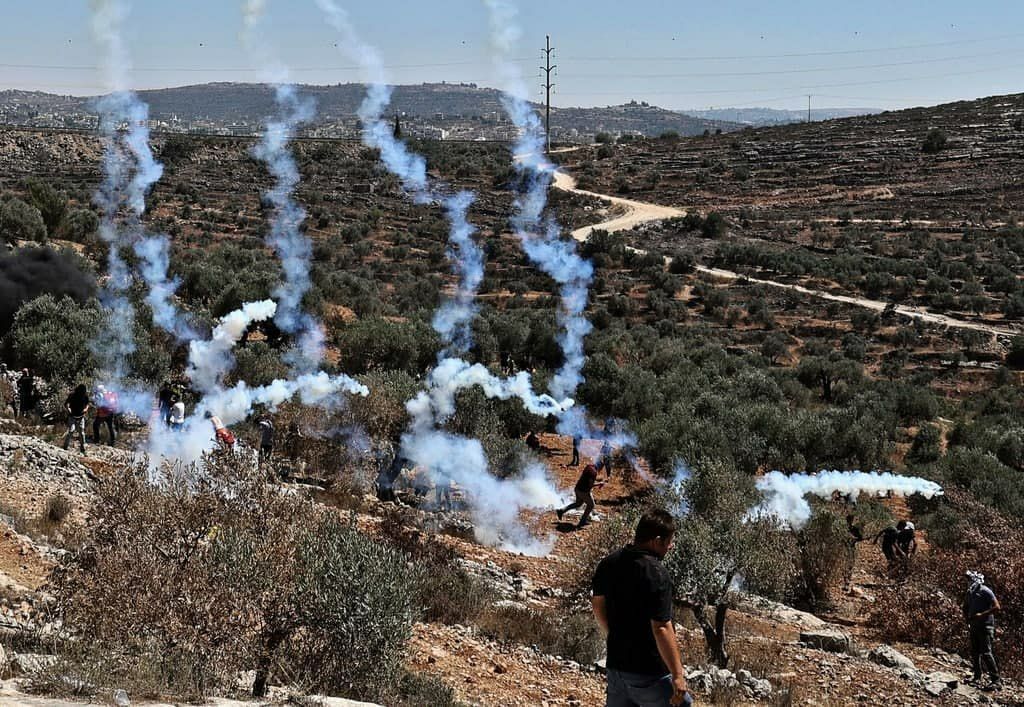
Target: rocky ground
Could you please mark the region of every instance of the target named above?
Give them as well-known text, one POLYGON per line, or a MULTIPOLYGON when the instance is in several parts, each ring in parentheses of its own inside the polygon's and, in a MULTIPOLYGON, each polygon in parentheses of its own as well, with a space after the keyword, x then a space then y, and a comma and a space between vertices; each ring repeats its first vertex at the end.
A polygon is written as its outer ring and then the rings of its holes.
MULTIPOLYGON (((879 549, 865 544, 861 546, 851 589, 828 616, 816 616, 754 597, 739 595, 737 608, 730 615, 732 670, 720 670, 705 664, 702 636, 686 613, 680 614, 679 636, 691 686, 700 702, 715 704, 786 704, 841 705, 860 703, 899 705, 944 704, 1024 704, 1024 687, 1012 683, 996 694, 979 691, 962 683, 969 670, 964 659, 932 648, 888 644, 864 619, 878 589, 887 582, 879 549)), ((593 705, 602 703, 604 680, 599 665, 582 665, 563 657, 544 654, 534 647, 491 640, 474 627, 417 623, 407 659, 411 669, 443 678, 466 703, 477 705, 593 705)), ((535 607, 551 606, 564 593, 567 565, 629 497, 644 487, 643 474, 629 480, 620 475, 598 491, 597 522, 579 531, 550 512, 532 518, 534 533, 553 536, 554 549, 548 557, 534 558, 485 547, 454 536, 443 536, 461 555, 467 568, 494 586, 502 602, 535 607)), ((62 554, 57 541, 42 535, 32 538, 14 531, 15 518, 0 518, 0 651, 0 704, 62 707, 69 703, 19 693, 19 680, 48 660, 32 651, 19 652, 25 637, 49 630, 38 617, 47 600, 46 576, 62 554)), ((89 446, 86 457, 66 452, 31 435, 0 434, 0 489, 9 508, 16 505, 29 519, 44 508, 46 498, 61 492, 74 499, 76 507, 87 505, 96 476, 131 458, 127 451, 89 446)), ((542 451, 559 486, 568 492, 579 470, 567 467, 569 440, 544 434, 542 451)), ((386 508, 369 501, 361 516, 371 529, 386 508)))

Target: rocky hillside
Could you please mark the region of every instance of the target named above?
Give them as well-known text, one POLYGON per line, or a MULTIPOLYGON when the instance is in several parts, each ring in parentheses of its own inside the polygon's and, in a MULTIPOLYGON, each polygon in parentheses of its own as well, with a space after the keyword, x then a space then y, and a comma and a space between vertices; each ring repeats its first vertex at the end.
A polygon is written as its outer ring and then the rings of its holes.
MULTIPOLYGON (((969 668, 962 658, 937 650, 904 645, 890 646, 862 621, 877 589, 890 581, 882 571, 883 561, 876 547, 861 547, 851 590, 832 613, 821 617, 741 593, 730 619, 732 670, 706 665, 701 633, 684 615, 678 632, 691 685, 700 703, 833 705, 866 702, 891 705, 953 704, 1021 704, 1024 688, 1011 684, 997 694, 983 693, 961 682, 969 668)), ((62 494, 73 498, 76 511, 61 521, 62 530, 72 533, 98 479, 130 461, 125 451, 90 446, 85 457, 61 451, 37 437, 41 429, 0 436, 0 465, 3 469, 4 516, 0 516, 0 677, 8 678, 0 687, 3 704, 63 706, 74 702, 36 701, 20 692, 32 685, 31 675, 53 664, 39 638, 52 630, 46 609, 51 600, 45 578, 65 552, 57 546, 68 542, 58 531, 45 535, 25 519, 37 518, 47 498, 62 494), (11 527, 20 524, 29 537, 11 527)), ((414 672, 438 676, 454 687, 459 699, 473 705, 588 705, 601 703, 604 686, 601 663, 583 665, 514 641, 496 639, 479 627, 418 623, 406 662, 414 672)), ((555 533, 555 550, 545 558, 531 558, 496 550, 448 534, 442 538, 462 556, 464 567, 494 590, 504 611, 538 611, 564 597, 566 569, 592 538, 646 482, 616 479, 600 490, 597 523, 576 533, 548 512, 532 520, 534 533, 555 533)), ((547 463, 563 489, 571 488, 576 471, 565 466, 569 453, 569 440, 546 434, 541 438, 547 463)), ((393 508, 368 496, 359 509, 360 525, 373 530, 393 508)), ((405 509, 402 521, 413 527, 429 527, 432 514, 405 509)), ((352 703, 323 701, 326 706, 352 703)), ((129 699, 133 686, 125 685, 129 699)))

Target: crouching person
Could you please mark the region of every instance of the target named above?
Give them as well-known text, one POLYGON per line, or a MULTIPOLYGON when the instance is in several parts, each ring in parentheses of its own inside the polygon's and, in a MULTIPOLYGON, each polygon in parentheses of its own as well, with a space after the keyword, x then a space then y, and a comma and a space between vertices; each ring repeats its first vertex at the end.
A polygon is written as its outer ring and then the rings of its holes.
POLYGON ((673 597, 671 580, 662 562, 672 545, 676 525, 668 512, 656 510, 644 514, 638 523, 633 543, 611 554, 600 562, 593 578, 592 608, 596 619, 607 638, 607 688, 606 707, 655 707, 692 704, 692 698, 688 692, 672 619, 673 597))

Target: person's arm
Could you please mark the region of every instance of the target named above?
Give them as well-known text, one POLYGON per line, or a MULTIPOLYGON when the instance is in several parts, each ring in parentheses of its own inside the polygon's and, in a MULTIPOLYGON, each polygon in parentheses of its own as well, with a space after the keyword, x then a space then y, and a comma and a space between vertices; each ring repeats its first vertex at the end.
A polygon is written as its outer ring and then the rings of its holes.
POLYGON ((604 596, 592 596, 591 601, 593 613, 603 635, 607 637, 609 631, 606 601, 604 596))
POLYGON ((688 691, 674 628, 672 621, 661 621, 651 620, 651 626, 660 656, 670 672, 672 679, 674 693, 672 699, 672 704, 677 705, 682 703, 683 698, 688 691))

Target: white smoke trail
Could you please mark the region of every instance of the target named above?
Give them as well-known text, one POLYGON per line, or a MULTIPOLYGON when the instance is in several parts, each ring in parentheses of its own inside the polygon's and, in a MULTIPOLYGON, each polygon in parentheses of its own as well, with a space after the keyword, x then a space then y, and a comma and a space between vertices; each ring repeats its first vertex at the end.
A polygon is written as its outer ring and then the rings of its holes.
POLYGON ((527 373, 508 379, 495 378, 483 365, 473 365, 453 357, 471 346, 471 323, 477 311, 474 299, 483 275, 483 253, 472 239, 473 228, 466 218, 473 197, 466 192, 447 197, 439 187, 431 185, 426 172, 426 161, 394 136, 391 126, 381 117, 392 97, 378 52, 359 38, 345 11, 333 0, 316 0, 331 25, 340 33, 342 50, 362 67, 368 85, 367 94, 359 109, 364 143, 380 151, 382 162, 417 203, 442 202, 451 225, 449 243, 454 269, 460 279, 456 296, 442 306, 432 322, 445 344, 437 365, 428 378, 428 388, 406 404, 414 420, 409 432, 402 437, 401 453, 412 462, 426 469, 434 478, 450 478, 460 485, 471 499, 477 535, 482 542, 533 552, 545 552, 550 545, 533 540, 517 519, 520 508, 557 504, 557 492, 546 478, 542 469, 527 469, 522 479, 501 481, 491 475, 480 442, 455 436, 436 429, 439 423, 454 413, 456 391, 478 384, 489 397, 521 399, 528 410, 543 415, 561 412, 572 406, 572 400, 557 401, 550 396, 536 396, 527 373))
POLYGON ((455 414, 455 397, 459 391, 470 387, 479 386, 487 397, 505 400, 517 397, 529 412, 542 416, 561 414, 575 404, 570 398, 559 401, 546 394, 538 395, 533 391, 529 373, 523 372, 508 378, 495 377, 483 364, 471 364, 460 359, 444 359, 428 375, 428 388, 406 404, 415 420, 422 423, 428 420, 442 422, 455 414))
POLYGON ((120 250, 124 243, 117 222, 118 214, 125 199, 125 189, 131 178, 131 164, 126 147, 119 138, 119 132, 126 122, 129 127, 143 117, 126 93, 128 58, 121 31, 128 7, 115 0, 93 0, 92 29, 95 40, 100 46, 105 82, 113 91, 98 101, 99 127, 104 138, 103 179, 93 199, 101 210, 99 234, 108 246, 108 278, 100 293, 101 304, 109 311, 103 329, 90 345, 100 362, 101 368, 112 384, 120 385, 127 373, 127 359, 134 351, 134 311, 126 294, 131 284, 130 269, 122 258, 120 250))
POLYGON ((527 92, 520 71, 507 57, 521 35, 516 20, 517 13, 514 6, 502 0, 484 0, 489 12, 496 67, 503 87, 502 104, 520 134, 513 147, 516 168, 524 182, 525 188, 517 197, 511 222, 529 259, 559 284, 561 299, 559 322, 562 330, 558 339, 565 358, 563 364, 552 379, 549 390, 556 397, 572 396, 583 379, 581 372, 585 360, 583 341, 593 328, 584 315, 593 274, 592 264, 577 254, 575 241, 562 239, 560 229, 553 220, 543 224, 542 218, 555 168, 545 157, 545 135, 539 117, 526 100, 527 92))
POLYGON ((467 213, 475 197, 470 191, 447 195, 445 185, 432 184, 427 175, 425 158, 409 149, 405 143, 395 137, 391 127, 382 116, 391 99, 392 89, 386 82, 386 77, 378 52, 359 38, 345 11, 332 0, 316 0, 329 22, 342 36, 342 47, 346 54, 362 68, 368 83, 367 94, 358 111, 363 127, 363 143, 379 150, 385 167, 400 180, 404 188, 416 203, 440 202, 451 225, 449 232, 449 253, 458 282, 455 296, 441 305, 433 320, 433 327, 441 336, 445 346, 440 355, 440 359, 465 353, 472 345, 471 323, 477 312, 475 297, 484 273, 484 259, 482 250, 472 238, 475 228, 468 222, 467 213))
POLYGON ((198 390, 205 395, 217 390, 223 378, 230 369, 234 362, 232 350, 253 323, 268 320, 275 316, 277 305, 272 300, 244 303, 241 308, 226 315, 214 329, 209 340, 197 340, 190 342, 188 365, 186 373, 198 390))
POLYGON ((780 524, 796 529, 802 528, 811 519, 812 511, 805 497, 810 495, 829 500, 835 492, 856 496, 862 493, 877 495, 889 493, 901 497, 917 494, 930 498, 943 493, 942 488, 934 482, 916 477, 898 475, 891 472, 874 472, 823 470, 815 474, 798 474, 788 475, 778 471, 773 471, 758 479, 756 483, 763 496, 762 502, 748 511, 748 518, 775 518, 780 524))
POLYGON ((92 31, 101 51, 105 82, 111 91, 97 102, 100 119, 100 130, 105 139, 104 179, 94 199, 101 209, 100 235, 108 245, 108 280, 101 293, 101 300, 109 313, 103 330, 92 344, 110 385, 129 395, 123 381, 127 374, 127 359, 134 350, 134 332, 135 312, 126 294, 131 284, 131 271, 122 258, 121 249, 132 244, 141 261, 140 273, 148 286, 147 302, 153 311, 154 322, 181 340, 196 336, 194 331, 170 301, 178 284, 167 279, 167 242, 164 236, 144 237, 141 224, 147 192, 162 175, 163 167, 154 157, 149 145, 148 108, 128 87, 129 57, 123 39, 123 26, 128 14, 128 4, 117 0, 93 0, 92 31), (126 225, 118 224, 122 208, 126 209, 126 225))
POLYGON ((289 80, 287 68, 277 59, 271 58, 264 42, 257 35, 257 26, 263 17, 266 5, 265 0, 247 0, 243 4, 243 42, 261 65, 267 81, 275 84, 276 117, 268 122, 261 140, 252 150, 253 156, 265 163, 274 180, 274 187, 264 195, 273 207, 273 220, 266 241, 281 261, 284 279, 273 293, 278 303, 275 322, 282 331, 297 337, 296 347, 289 358, 295 370, 307 372, 316 368, 324 358, 324 334, 320 323, 302 308, 302 300, 311 287, 310 274, 313 243, 300 231, 307 214, 293 199, 293 193, 300 180, 298 168, 289 150, 289 144, 300 124, 310 121, 315 113, 313 99, 301 97, 296 88, 289 80))

